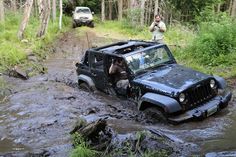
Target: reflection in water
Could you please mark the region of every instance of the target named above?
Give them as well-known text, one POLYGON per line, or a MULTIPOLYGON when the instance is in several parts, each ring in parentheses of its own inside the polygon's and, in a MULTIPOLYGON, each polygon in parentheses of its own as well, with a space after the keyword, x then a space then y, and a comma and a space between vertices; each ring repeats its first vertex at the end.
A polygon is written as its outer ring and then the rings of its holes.
POLYGON ((1 153, 8 152, 14 152, 23 151, 27 151, 30 149, 25 146, 21 144, 17 144, 12 141, 13 140, 7 139, 3 139, 1 140, 0 141, 0 151, 1 153))
POLYGON ((232 118, 232 125, 227 128, 222 136, 215 139, 210 140, 205 142, 205 144, 203 144, 202 151, 205 152, 213 151, 217 152, 222 151, 227 151, 236 150, 236 121, 236 117, 235 114, 232 118))

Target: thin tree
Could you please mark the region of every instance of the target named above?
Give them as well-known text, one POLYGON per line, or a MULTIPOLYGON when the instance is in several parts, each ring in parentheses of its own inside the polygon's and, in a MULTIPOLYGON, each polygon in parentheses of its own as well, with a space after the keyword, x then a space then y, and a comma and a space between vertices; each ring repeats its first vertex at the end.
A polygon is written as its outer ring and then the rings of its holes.
POLYGON ((148 14, 147 23, 148 25, 150 21, 152 21, 151 13, 153 13, 153 0, 150 0, 150 6, 149 4, 148 14))
POLYGON ((37 0, 38 5, 38 9, 39 17, 40 21, 42 21, 44 9, 45 9, 43 5, 43 2, 46 0, 37 0))
POLYGON ((20 8, 19 6, 20 10, 20 13, 22 13, 22 0, 20 0, 19 4, 20 8))
POLYGON ((145 11, 144 13, 145 7, 145 0, 141 0, 141 10, 140 23, 142 27, 144 24, 144 15, 145 11))
POLYGON ((155 0, 154 13, 154 17, 155 19, 155 15, 159 14, 158 13, 159 5, 159 0, 155 0))
POLYGON ((0 22, 4 22, 5 15, 4 10, 4 4, 3 0, 0 0, 0 22))
POLYGON ((112 20, 112 10, 113 12, 112 8, 113 10, 112 6, 112 3, 114 3, 110 0, 109 1, 109 20, 112 20))
POLYGON ((11 3, 11 8, 14 13, 15 13, 17 9, 16 4, 16 0, 12 0, 10 1, 11 3))
POLYGON ((42 13, 42 17, 41 21, 40 28, 37 34, 37 37, 42 37, 46 33, 50 17, 50 12, 51 10, 50 5, 51 7, 50 2, 50 0, 44 0, 42 1, 43 7, 44 9, 42 13))
POLYGON ((233 0, 232 2, 232 6, 231 15, 232 17, 236 17, 236 0, 233 0))
POLYGON ((123 12, 123 0, 118 0, 118 20, 122 20, 123 12))
POLYGON ((56 21, 56 0, 52 0, 52 20, 55 21, 56 21))
POLYGON ((27 26, 29 19, 33 3, 33 0, 27 0, 25 6, 23 18, 20 26, 18 32, 17 37, 18 35, 18 39, 22 39, 24 35, 24 32, 27 26))
POLYGON ((105 21, 105 1, 103 0, 101 0, 101 17, 102 19, 100 20, 105 21))
POLYGON ((59 4, 60 10, 59 23, 59 28, 61 31, 62 27, 62 19, 63 14, 63 10, 62 6, 63 8, 62 4, 62 0, 60 0, 59 4))

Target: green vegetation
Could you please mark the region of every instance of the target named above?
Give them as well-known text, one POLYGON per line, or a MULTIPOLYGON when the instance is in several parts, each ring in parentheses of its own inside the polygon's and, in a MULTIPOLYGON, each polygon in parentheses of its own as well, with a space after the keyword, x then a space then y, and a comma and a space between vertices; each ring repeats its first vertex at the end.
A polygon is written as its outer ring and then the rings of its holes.
POLYGON ((69 21, 70 23, 70 18, 66 17, 63 19, 63 23, 66 27, 61 31, 59 31, 57 22, 53 23, 51 21, 48 27, 47 34, 42 38, 36 38, 36 34, 38 29, 39 23, 38 19, 37 18, 32 16, 30 19, 28 26, 25 33, 25 37, 24 40, 20 41, 17 38, 17 34, 18 28, 21 20, 21 16, 22 15, 9 12, 6 13, 6 18, 4 23, 0 23, 0 40, 1 44, 0 49, 0 71, 3 71, 9 69, 13 66, 17 64, 20 64, 25 63, 28 54, 33 53, 42 58, 46 55, 45 52, 46 45, 48 45, 58 36, 60 32, 67 30, 68 26, 70 26, 69 21))
MULTIPOLYGON (((204 18, 198 17, 197 20, 200 21, 195 29, 189 26, 185 26, 180 24, 175 24, 168 26, 168 30, 165 34, 165 40, 172 50, 176 58, 179 63, 195 69, 209 74, 213 74, 222 76, 227 78, 231 77, 236 76, 236 68, 232 68, 236 66, 236 59, 236 22, 231 19, 230 17, 225 14, 207 15, 208 19, 205 12, 201 13, 205 15, 204 18)), ((134 39, 151 40, 151 34, 148 30, 148 27, 141 28, 140 26, 133 26, 129 19, 125 19, 122 21, 107 21, 103 23, 98 22, 95 29, 100 34, 105 32, 104 36, 109 37, 128 40, 129 39, 134 39)))
POLYGON ((149 132, 145 131, 141 131, 136 133, 136 137, 134 139, 132 138, 126 140, 122 142, 120 146, 116 147, 112 146, 108 148, 104 152, 92 150, 87 141, 77 132, 72 135, 73 143, 75 149, 71 152, 70 157, 106 157, 121 156, 136 157, 134 156, 147 157, 167 157, 171 153, 164 149, 156 150, 150 150, 148 149, 143 152, 145 150, 141 150, 142 143, 146 138, 154 140, 156 143, 161 142, 165 139, 158 137, 154 136, 149 132))
POLYGON ((236 76, 236 72, 235 68, 236 64, 235 60, 236 58, 236 28, 235 26, 236 22, 234 21, 225 14, 219 14, 213 15, 211 14, 201 19, 199 25, 199 30, 196 34, 196 36, 189 44, 186 48, 176 51, 180 54, 177 55, 179 60, 184 61, 184 63, 192 67, 205 72, 215 74, 226 77, 231 77, 236 76))
POLYGON ((75 148, 72 152, 70 156, 71 157, 94 157, 98 155, 98 152, 93 150, 89 148, 89 146, 86 142, 84 138, 79 134, 78 133, 74 133, 72 136, 73 142, 73 146, 74 144, 75 148))

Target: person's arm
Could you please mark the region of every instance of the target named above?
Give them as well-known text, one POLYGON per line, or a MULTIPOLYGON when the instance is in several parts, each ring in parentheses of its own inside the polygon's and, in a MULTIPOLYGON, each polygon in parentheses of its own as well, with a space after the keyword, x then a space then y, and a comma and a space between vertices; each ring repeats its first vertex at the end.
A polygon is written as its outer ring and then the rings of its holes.
POLYGON ((112 63, 109 69, 109 74, 114 74, 116 70, 115 65, 112 63))
POLYGON ((164 22, 161 22, 158 27, 160 32, 165 32, 166 30, 166 26, 164 22))
POLYGON ((153 22, 149 28, 150 32, 152 32, 156 29, 154 28, 155 26, 155 22, 153 22))

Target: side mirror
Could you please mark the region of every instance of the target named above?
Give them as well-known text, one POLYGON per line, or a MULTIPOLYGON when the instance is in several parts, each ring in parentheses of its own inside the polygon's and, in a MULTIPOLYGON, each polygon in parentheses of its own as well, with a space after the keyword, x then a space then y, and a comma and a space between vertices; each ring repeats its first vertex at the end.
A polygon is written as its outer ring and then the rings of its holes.
POLYGON ((94 12, 92 12, 92 15, 94 15, 94 12))

